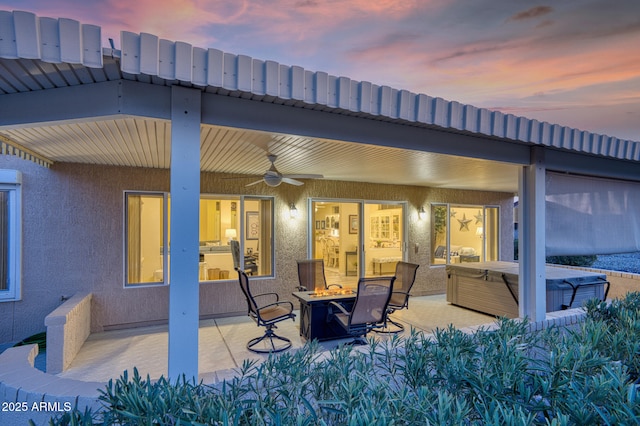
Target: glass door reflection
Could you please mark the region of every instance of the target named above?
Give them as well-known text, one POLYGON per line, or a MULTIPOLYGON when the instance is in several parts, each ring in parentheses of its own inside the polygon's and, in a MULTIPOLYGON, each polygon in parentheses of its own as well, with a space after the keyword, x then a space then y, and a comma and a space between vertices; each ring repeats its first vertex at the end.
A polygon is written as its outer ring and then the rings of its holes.
POLYGON ((324 201, 312 201, 312 224, 314 235, 312 246, 312 258, 324 260, 326 278, 328 283, 337 283, 355 286, 359 273, 359 258, 358 251, 360 231, 359 218, 360 203, 356 202, 324 201))

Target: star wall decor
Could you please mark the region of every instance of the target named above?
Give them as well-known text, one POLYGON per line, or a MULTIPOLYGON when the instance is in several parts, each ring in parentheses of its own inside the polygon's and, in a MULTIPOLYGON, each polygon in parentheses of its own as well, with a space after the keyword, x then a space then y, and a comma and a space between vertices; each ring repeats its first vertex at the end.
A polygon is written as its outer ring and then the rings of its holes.
POLYGON ((457 219, 460 225, 460 231, 469 231, 469 223, 473 220, 469 219, 466 219, 466 214, 463 214, 463 218, 461 219, 457 219))
POLYGON ((483 216, 480 210, 479 210, 477 215, 474 215, 474 216, 476 220, 475 224, 478 225, 483 223, 483 216))
POLYGON ((457 213, 456 211, 452 210, 450 210, 450 217, 455 218, 455 217, 457 213))

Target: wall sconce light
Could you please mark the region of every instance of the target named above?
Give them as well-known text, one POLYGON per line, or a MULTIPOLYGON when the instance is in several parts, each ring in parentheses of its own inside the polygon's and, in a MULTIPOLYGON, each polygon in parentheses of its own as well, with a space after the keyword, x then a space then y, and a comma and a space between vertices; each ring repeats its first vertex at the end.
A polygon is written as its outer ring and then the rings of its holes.
POLYGON ((298 217, 298 211, 294 204, 292 202, 290 205, 290 216, 293 220, 294 219, 298 217))
POLYGON ((480 238, 484 237, 483 236, 483 228, 484 227, 481 226, 477 227, 476 232, 476 236, 478 236, 480 238))
POLYGON ((426 216, 426 212, 423 206, 421 206, 418 212, 418 216, 419 220, 424 220, 426 216))

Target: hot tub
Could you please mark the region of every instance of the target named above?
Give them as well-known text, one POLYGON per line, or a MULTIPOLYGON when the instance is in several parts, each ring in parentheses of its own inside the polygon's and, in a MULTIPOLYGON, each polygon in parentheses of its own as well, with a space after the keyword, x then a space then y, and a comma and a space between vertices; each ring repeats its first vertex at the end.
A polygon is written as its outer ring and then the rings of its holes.
MULTIPOLYGON (((518 301, 519 289, 518 291, 519 264, 514 262, 505 262, 495 261, 491 262, 456 264, 446 266, 447 280, 447 301, 452 304, 492 315, 514 318, 519 317, 518 301)), ((610 285, 604 274, 546 265, 546 302, 547 312, 551 312, 571 308, 580 307, 587 300, 592 298, 605 299, 610 285)))

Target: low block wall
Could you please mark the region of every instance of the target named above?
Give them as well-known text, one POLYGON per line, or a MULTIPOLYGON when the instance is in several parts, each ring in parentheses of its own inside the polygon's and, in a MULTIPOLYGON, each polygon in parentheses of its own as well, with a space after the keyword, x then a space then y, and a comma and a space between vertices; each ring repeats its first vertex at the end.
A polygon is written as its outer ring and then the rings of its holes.
POLYGON ((640 274, 618 271, 597 269, 595 268, 570 266, 558 265, 553 265, 573 269, 605 274, 608 280, 611 284, 610 290, 607 297, 608 299, 623 298, 627 293, 640 291, 640 274))
POLYGON ((92 294, 76 294, 44 318, 47 329, 46 368, 47 373, 56 374, 65 370, 71 363, 90 334, 91 318, 91 307, 92 294))
POLYGON ((640 291, 640 275, 626 272, 589 269, 593 271, 598 271, 607 275, 607 279, 611 284, 610 290, 608 296, 609 299, 619 298, 623 298, 627 293, 640 291))
POLYGON ((0 412, 0 424, 5 425, 16 424, 26 424, 30 418, 37 425, 47 425, 50 418, 77 407, 83 412, 86 407, 98 411, 103 407, 99 399, 99 389, 105 388, 105 383, 97 382, 86 382, 62 378, 40 371, 34 367, 34 360, 38 353, 38 345, 34 344, 10 348, 0 354, 0 401, 10 403, 7 409, 0 412))

